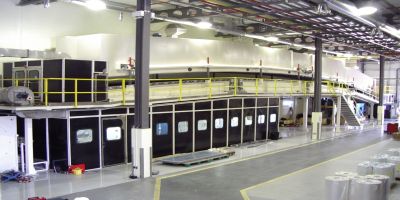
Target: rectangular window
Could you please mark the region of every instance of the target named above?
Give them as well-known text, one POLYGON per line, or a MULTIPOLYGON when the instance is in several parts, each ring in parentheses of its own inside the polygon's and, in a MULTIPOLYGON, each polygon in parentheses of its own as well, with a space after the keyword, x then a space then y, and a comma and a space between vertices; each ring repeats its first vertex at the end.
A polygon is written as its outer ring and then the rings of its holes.
POLYGON ((222 118, 218 118, 216 119, 215 120, 215 129, 222 129, 224 126, 224 119, 222 118))
POLYGON ((184 133, 188 132, 188 125, 189 125, 188 121, 180 121, 178 124, 178 133, 184 133))
POLYGON ((264 124, 265 122, 265 115, 259 115, 258 118, 258 124, 264 124))
POLYGON ((203 131, 207 130, 207 120, 198 120, 197 126, 197 130, 199 131, 203 131))
POLYGON ((270 117, 270 121, 271 123, 275 123, 276 121, 276 116, 277 118, 276 114, 271 114, 270 117))
POLYGON ((119 127, 110 127, 106 129, 106 137, 107 141, 111 141, 120 140, 122 136, 121 132, 121 128, 119 127))
POLYGON ((231 127, 237 127, 239 122, 239 118, 238 117, 234 117, 232 118, 231 119, 231 127))
POLYGON ((159 136, 168 135, 168 123, 157 123, 156 128, 156 135, 159 136))
POLYGON ((91 143, 93 140, 93 133, 92 129, 79 129, 81 130, 77 130, 76 135, 76 141, 78 144, 91 143))
POLYGON ((253 125, 252 124, 253 120, 253 116, 245 116, 245 126, 253 125))

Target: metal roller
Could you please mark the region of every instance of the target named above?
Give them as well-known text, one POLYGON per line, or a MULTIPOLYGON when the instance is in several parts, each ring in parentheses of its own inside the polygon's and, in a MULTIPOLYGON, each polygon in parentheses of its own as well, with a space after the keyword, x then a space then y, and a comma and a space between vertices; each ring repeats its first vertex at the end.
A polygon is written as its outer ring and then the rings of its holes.
POLYGON ((4 88, 0 89, 0 103, 5 104, 14 105, 25 106, 32 105, 34 102, 34 95, 31 89, 24 87, 18 86, 16 87, 12 87, 4 88))

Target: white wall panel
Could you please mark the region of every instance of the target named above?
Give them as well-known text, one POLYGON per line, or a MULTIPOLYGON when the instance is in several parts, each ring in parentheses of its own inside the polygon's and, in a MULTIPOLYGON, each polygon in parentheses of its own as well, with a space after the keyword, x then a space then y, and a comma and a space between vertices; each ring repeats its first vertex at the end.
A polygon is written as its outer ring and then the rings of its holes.
POLYGON ((18 154, 17 131, 17 126, 16 117, 10 117, 6 116, 8 117, 0 117, 0 173, 9 170, 18 170, 18 154))

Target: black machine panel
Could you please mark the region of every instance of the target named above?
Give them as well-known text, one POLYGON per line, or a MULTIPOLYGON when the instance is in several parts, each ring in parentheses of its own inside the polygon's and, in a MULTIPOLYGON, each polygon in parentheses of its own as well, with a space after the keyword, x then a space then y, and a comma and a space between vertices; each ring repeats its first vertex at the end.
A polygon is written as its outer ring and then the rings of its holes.
POLYGON ((70 140, 71 148, 71 164, 79 164, 84 163, 87 169, 92 169, 100 167, 100 163, 99 156, 100 158, 99 143, 99 118, 82 118, 78 119, 70 119, 70 134, 71 142, 70 140))
POLYGON ((229 122, 229 136, 228 145, 240 144, 241 140, 241 125, 242 127, 241 120, 242 116, 241 109, 236 109, 234 110, 229 110, 229 116, 230 118, 228 124, 229 122))
POLYGON ((269 109, 268 126, 268 135, 273 132, 277 132, 278 131, 279 119, 279 114, 278 112, 279 108, 277 107, 270 107, 269 109))
MULTIPOLYGON (((91 79, 93 74, 92 73, 92 61, 82 60, 70 60, 66 59, 65 62, 65 78, 91 79)), ((92 81, 88 80, 79 80, 78 83, 78 92, 91 92, 92 90, 92 81)), ((74 92, 75 88, 75 85, 74 80, 66 80, 65 83, 65 91, 68 92, 74 92)), ((91 96, 93 95, 89 94, 79 94, 78 97, 78 101, 81 102, 88 102, 92 101, 91 96)), ((74 102, 74 95, 72 94, 66 94, 65 97, 65 101, 68 102, 74 102)))
POLYGON ((227 111, 225 110, 214 110, 213 113, 213 121, 214 119, 213 128, 213 148, 224 147, 228 144, 226 144, 227 136, 227 126, 228 122, 227 117, 227 111))
POLYGON ((127 142, 128 156, 127 154, 128 158, 128 163, 132 162, 132 156, 131 143, 132 133, 132 129, 134 125, 134 115, 127 115, 127 142))
POLYGON ((15 62, 14 65, 14 67, 27 67, 27 62, 25 61, 18 61, 20 62, 15 62))
POLYGON ((42 65, 42 61, 40 60, 31 60, 33 61, 28 61, 28 67, 42 66, 40 65, 42 65))
POLYGON ((254 141, 254 134, 255 114, 255 109, 244 109, 243 112, 243 142, 250 142, 254 141))
POLYGON ((49 136, 50 156, 50 163, 52 167, 54 162, 58 160, 62 160, 65 163, 67 163, 67 148, 68 150, 67 141, 67 120, 65 119, 49 119, 49 136))
POLYGON ((3 79, 8 79, 3 81, 3 87, 11 87, 12 85, 12 71, 13 63, 3 63, 3 79))
POLYGON ((267 119, 268 109, 266 108, 258 108, 257 111, 257 117, 255 120, 256 125, 257 123, 256 134, 256 140, 264 140, 266 139, 267 123, 267 119))
POLYGON ((175 153, 185 153, 192 152, 193 150, 193 113, 191 112, 178 112, 180 113, 175 113, 175 153))
POLYGON ((106 71, 107 63, 104 61, 95 61, 94 71, 100 73, 108 72, 106 71))
POLYGON ((47 159, 47 155, 46 144, 48 142, 46 138, 46 119, 36 119, 32 120, 32 125, 34 142, 33 144, 34 154, 34 158, 37 159, 41 160, 45 160, 47 159))
POLYGON ((270 98, 269 101, 269 106, 279 106, 279 98, 270 98))
MULTIPOLYGON (((56 78, 56 80, 48 80, 48 92, 61 92, 62 90, 62 80, 59 80, 59 78, 62 78, 62 65, 63 61, 59 59, 57 60, 44 60, 43 63, 43 78, 56 78)), ((48 94, 48 101, 51 102, 62 102, 62 94, 48 94)))
POLYGON ((211 146, 211 129, 210 131, 211 125, 211 112, 209 111, 197 111, 195 114, 195 151, 205 150, 210 148, 211 146))
POLYGON ((123 120, 120 118, 102 118, 102 136, 103 158, 103 166, 107 166, 125 163, 125 143, 126 145, 125 136, 125 130, 123 120))
POLYGON ((106 81, 108 77, 107 75, 103 74, 96 74, 95 77, 95 82, 94 80, 96 94, 95 95, 95 101, 106 101, 108 97, 107 96, 108 81, 106 81))
POLYGON ((155 157, 159 157, 163 156, 170 155, 173 153, 172 143, 173 141, 172 126, 172 113, 166 113, 164 114, 153 114, 152 117, 152 121, 153 143, 153 156, 155 157))

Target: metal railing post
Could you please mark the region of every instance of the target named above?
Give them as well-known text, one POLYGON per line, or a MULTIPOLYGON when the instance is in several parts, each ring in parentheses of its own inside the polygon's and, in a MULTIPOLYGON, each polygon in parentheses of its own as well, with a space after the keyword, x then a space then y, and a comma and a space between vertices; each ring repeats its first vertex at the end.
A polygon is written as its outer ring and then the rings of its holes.
POLYGON ((237 77, 235 77, 234 80, 234 96, 238 95, 237 94, 237 77))
POLYGON ((208 95, 209 99, 212 98, 212 80, 210 77, 209 82, 209 97, 208 95))
POLYGON ((122 90, 121 88, 122 96, 122 104, 125 105, 126 103, 125 92, 126 94, 126 79, 122 79, 122 90))
POLYGON ((256 86, 256 96, 258 96, 259 90, 259 80, 260 79, 256 78, 256 84, 255 82, 256 86))
POLYGON ((292 97, 293 95, 293 80, 290 80, 290 91, 292 97))
POLYGON ((78 79, 75 79, 74 82, 74 89, 75 87, 74 92, 74 106, 77 107, 78 105, 78 79))
POLYGON ((182 96, 183 84, 183 80, 181 79, 179 79, 179 101, 182 101, 183 97, 182 96))
POLYGON ((274 80, 274 96, 277 96, 277 80, 274 80))
POLYGON ((48 106, 48 79, 46 79, 48 78, 44 79, 44 96, 45 94, 44 98, 45 102, 45 106, 48 106))

